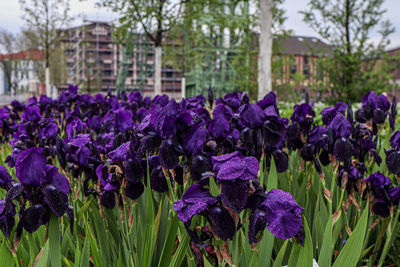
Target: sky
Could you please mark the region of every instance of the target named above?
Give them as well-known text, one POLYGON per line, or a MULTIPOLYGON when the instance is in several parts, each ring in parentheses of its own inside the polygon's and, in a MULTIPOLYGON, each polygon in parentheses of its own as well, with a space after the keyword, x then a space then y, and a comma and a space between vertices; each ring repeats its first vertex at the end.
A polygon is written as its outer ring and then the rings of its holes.
MULTIPOLYGON (((117 15, 103 8, 98 8, 94 5, 98 0, 71 0, 71 15, 76 18, 77 18, 73 24, 77 25, 81 23, 83 19, 93 20, 110 21, 117 18, 117 15)), ((285 0, 282 7, 285 9, 287 20, 285 23, 285 29, 292 29, 295 35, 313 36, 317 37, 319 36, 302 21, 302 15, 297 12, 306 9, 308 0, 285 0)), ((22 17, 23 13, 20 8, 19 0, 0 0, 0 28, 6 29, 9 31, 17 33, 24 24, 23 18, 22 17)), ((395 27, 396 29, 395 33, 390 36, 391 43, 388 48, 400 47, 400 16, 398 16, 400 9, 400 0, 386 0, 382 6, 388 11, 385 15, 385 19, 389 19, 395 27)), ((376 42, 379 40, 379 36, 377 32, 371 34, 372 41, 376 42)))

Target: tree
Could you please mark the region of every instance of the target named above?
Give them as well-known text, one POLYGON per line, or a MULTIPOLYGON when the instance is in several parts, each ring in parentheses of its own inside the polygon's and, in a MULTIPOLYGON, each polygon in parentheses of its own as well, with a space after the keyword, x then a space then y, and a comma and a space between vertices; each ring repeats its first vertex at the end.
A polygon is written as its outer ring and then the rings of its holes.
POLYGON ((336 0, 332 1, 324 0, 310 0, 308 10, 301 12, 304 16, 304 21, 310 25, 320 36, 332 45, 332 57, 327 58, 322 65, 324 73, 327 75, 328 79, 326 86, 321 85, 320 89, 324 92, 329 92, 332 100, 346 100, 357 101, 360 95, 372 90, 383 90, 389 86, 390 79, 387 76, 384 71, 376 69, 376 62, 383 54, 385 48, 389 42, 387 37, 395 31, 389 21, 382 21, 383 15, 387 10, 382 9, 383 0, 336 0), (374 45, 371 40, 370 33, 379 25, 380 40, 378 44, 374 45))
POLYGON ((273 0, 260 0, 260 32, 259 43, 258 66, 258 100, 260 100, 268 93, 272 90, 271 62, 272 54, 272 43, 273 39, 272 32, 272 16, 273 0))
MULTIPOLYGON (((186 79, 187 91, 190 96, 207 92, 210 83, 218 97, 230 90, 247 91, 251 98, 257 99, 257 56, 259 48, 258 41, 260 11, 259 10, 259 0, 233 0, 229 1, 217 0, 208 0, 206 1, 187 1, 184 6, 182 18, 168 35, 171 38, 177 42, 177 46, 168 46, 165 58, 175 69, 179 69, 183 71, 186 79)), ((285 33, 282 26, 285 19, 283 10, 278 7, 283 0, 274 0, 272 9, 273 17, 272 26, 274 35, 280 35, 285 33)))
POLYGON ((134 0, 100 0, 99 5, 110 8, 115 12, 121 14, 121 18, 119 20, 119 27, 124 30, 126 35, 126 30, 136 29, 136 24, 139 23, 143 31, 153 43, 155 47, 155 65, 154 78, 155 82, 154 91, 155 95, 161 94, 161 77, 162 55, 162 47, 165 35, 165 33, 171 30, 180 16, 182 8, 183 0, 174 1, 172 0, 134 0))
POLYGON ((50 71, 52 59, 56 57, 54 54, 56 50, 57 34, 57 29, 64 27, 71 21, 71 17, 69 16, 70 6, 69 0, 19 0, 22 8, 25 14, 23 17, 26 23, 26 28, 35 33, 36 43, 39 49, 43 50, 45 57, 45 72, 46 94, 49 96, 54 96, 53 87, 50 86, 50 71))

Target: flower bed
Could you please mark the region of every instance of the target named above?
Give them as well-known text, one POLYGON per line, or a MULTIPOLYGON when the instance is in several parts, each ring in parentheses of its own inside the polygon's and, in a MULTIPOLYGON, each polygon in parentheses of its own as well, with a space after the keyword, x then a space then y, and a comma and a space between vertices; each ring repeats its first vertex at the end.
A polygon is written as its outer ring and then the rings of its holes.
POLYGON ((78 95, 78 87, 71 86, 55 100, 43 96, 29 99, 26 104, 15 101, 8 107, 0 108, 1 153, 0 182, 4 197, 0 202, 0 227, 3 233, 1 251, 6 263, 24 266, 39 264, 86 266, 90 264, 97 266, 180 266, 235 264, 241 266, 311 266, 314 258, 322 266, 354 266, 358 263, 382 264, 397 238, 400 194, 397 176, 400 172, 400 131, 395 132, 396 101, 391 105, 386 97, 371 92, 362 98, 362 107, 353 113, 352 105, 339 102, 333 107, 324 108, 319 115, 321 123, 315 123, 313 105, 308 102, 294 106, 290 118, 281 117, 275 94, 271 93, 254 105, 245 93, 232 93, 214 101, 211 90, 207 99, 202 96, 185 99, 178 103, 164 95, 150 99, 137 92, 91 96, 87 94, 78 95))

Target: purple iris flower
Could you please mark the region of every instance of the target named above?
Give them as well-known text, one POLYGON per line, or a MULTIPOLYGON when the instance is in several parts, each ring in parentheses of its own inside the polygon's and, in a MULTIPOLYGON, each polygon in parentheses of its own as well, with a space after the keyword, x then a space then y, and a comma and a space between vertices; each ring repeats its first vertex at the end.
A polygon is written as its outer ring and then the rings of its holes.
POLYGON ((8 186, 13 180, 7 170, 5 166, 1 165, 0 166, 0 187, 6 189, 7 189, 8 186))
POLYGON ((113 177, 113 174, 108 172, 108 168, 104 164, 100 164, 96 169, 96 172, 97 176, 101 183, 102 187, 102 189, 100 193, 100 203, 107 208, 111 209, 114 208, 115 204, 116 204, 115 197, 115 192, 119 189, 120 185, 118 181, 113 177))
POLYGON ((258 242, 257 234, 261 232, 267 227, 270 232, 277 238, 286 239, 294 237, 301 229, 302 225, 301 214, 304 209, 298 205, 295 199, 290 194, 279 189, 274 189, 266 194, 264 201, 253 210, 250 216, 249 231, 249 243, 254 244, 258 242))
POLYGON ((208 190, 204 188, 199 184, 194 184, 184 194, 181 200, 176 201, 173 206, 174 209, 177 213, 178 218, 185 223, 189 223, 194 215, 203 215, 207 218, 218 237, 224 240, 232 239, 236 231, 234 220, 226 209, 218 203, 218 200, 210 195, 208 190))
POLYGON ((25 122, 29 121, 32 122, 37 122, 42 119, 42 115, 40 113, 40 109, 38 106, 34 105, 28 105, 25 110, 22 116, 22 121, 25 122))
POLYGON ((259 168, 259 164, 257 159, 253 157, 243 157, 238 151, 230 154, 220 156, 212 157, 213 169, 216 174, 217 180, 221 184, 222 199, 226 206, 239 214, 245 207, 249 193, 249 180, 257 180, 257 175, 259 168))
POLYGON ((311 128, 311 127, 315 113, 313 110, 311 105, 307 103, 303 103, 303 104, 294 106, 294 111, 291 117, 290 118, 292 122, 292 123, 296 123, 300 125, 300 128, 302 133, 307 135, 311 128))
POLYGON ((263 124, 263 134, 264 140, 267 144, 271 146, 275 146, 279 143, 283 141, 286 134, 287 123, 288 122, 283 119, 281 119, 277 117, 270 117, 270 119, 266 120, 263 124))
POLYGON ((376 199, 373 209, 374 213, 385 217, 389 215, 389 207, 391 204, 391 200, 389 195, 389 191, 392 184, 389 178, 384 175, 378 171, 378 172, 372 174, 364 180, 368 183, 368 187, 372 192, 376 199))
POLYGON ((43 149, 33 147, 25 150, 20 153, 16 162, 16 175, 22 186, 16 184, 8 192, 13 192, 19 187, 18 193, 13 193, 13 199, 22 193, 22 187, 24 188, 24 195, 30 203, 30 207, 26 209, 21 209, 21 224, 27 231, 31 233, 35 231, 43 224, 47 223, 51 213, 60 218, 63 214, 67 213, 70 219, 71 225, 73 224, 73 218, 72 207, 68 205, 69 182, 66 177, 59 173, 57 168, 50 165, 46 165, 46 160, 43 154, 43 149))
POLYGON ((212 157, 213 167, 214 172, 217 174, 217 179, 219 183, 226 180, 229 181, 237 179, 244 181, 249 180, 256 180, 259 168, 259 164, 257 159, 253 157, 244 157, 238 152, 232 152, 234 153, 218 156, 212 157))
POLYGON ((325 125, 329 125, 333 118, 339 113, 345 115, 345 113, 347 106, 344 102, 337 102, 334 107, 329 107, 325 108, 321 111, 322 119, 322 120, 325 125))
POLYGON ((181 200, 176 201, 173 205, 174 210, 177 212, 177 215, 180 220, 185 223, 190 221, 194 215, 198 215, 202 212, 208 209, 209 206, 215 204, 217 201, 217 199, 211 196, 208 190, 204 188, 199 184, 195 184, 188 188, 184 194, 181 200))
POLYGON ((390 108, 390 104, 386 96, 382 94, 378 96, 376 94, 373 90, 365 95, 362 99, 362 108, 356 112, 356 117, 357 121, 361 122, 365 122, 372 119, 373 123, 379 124, 384 122, 390 108))

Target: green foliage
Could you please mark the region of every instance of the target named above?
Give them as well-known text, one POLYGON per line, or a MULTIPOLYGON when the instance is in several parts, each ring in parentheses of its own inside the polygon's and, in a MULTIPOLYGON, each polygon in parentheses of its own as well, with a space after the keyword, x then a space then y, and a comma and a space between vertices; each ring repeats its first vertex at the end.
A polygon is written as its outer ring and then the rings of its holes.
POLYGON ((333 1, 319 0, 310 0, 308 5, 309 9, 302 12, 304 16, 304 21, 312 27, 321 37, 332 45, 332 51, 330 56, 320 60, 319 64, 324 74, 327 78, 318 82, 314 89, 321 92, 329 95, 328 100, 332 101, 343 100, 357 101, 360 96, 371 90, 380 91, 388 91, 391 87, 390 82, 389 69, 385 68, 381 69, 377 68, 377 62, 384 54, 384 50, 388 42, 387 37, 395 31, 390 22, 382 20, 385 12, 382 8, 382 4, 385 0, 337 0, 333 1), (381 34, 381 40, 376 46, 371 42, 370 34, 380 24, 381 28, 377 31, 381 34))

